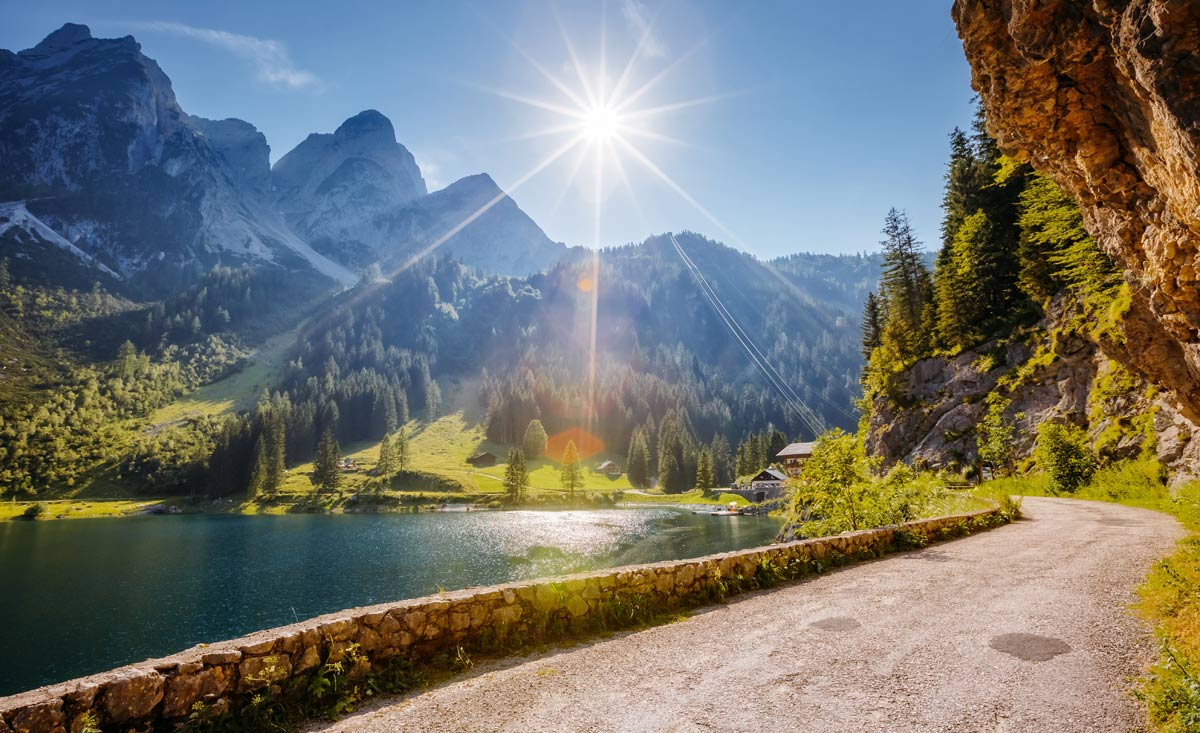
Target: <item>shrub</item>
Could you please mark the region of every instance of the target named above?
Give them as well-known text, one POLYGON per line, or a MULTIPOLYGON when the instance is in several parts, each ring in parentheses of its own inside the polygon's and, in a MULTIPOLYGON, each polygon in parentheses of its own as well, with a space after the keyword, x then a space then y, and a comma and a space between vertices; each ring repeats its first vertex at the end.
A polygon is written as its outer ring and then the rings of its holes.
POLYGON ((1096 471, 1096 460, 1089 446, 1086 433, 1078 426, 1047 422, 1039 425, 1035 458, 1038 468, 1050 476, 1057 492, 1073 493, 1089 483, 1096 471))
POLYGON ((21 518, 27 520, 35 520, 46 512, 45 504, 37 503, 30 506, 21 514, 21 518))
POLYGON ((898 464, 881 477, 877 475, 878 461, 867 457, 857 437, 835 429, 819 437, 812 456, 804 465, 799 476, 791 484, 790 506, 786 513, 788 523, 781 534, 783 538, 795 537, 797 528, 803 536, 811 537, 837 534, 841 532, 897 524, 923 516, 931 506, 943 493, 941 482, 929 474, 920 474, 903 464, 898 464))

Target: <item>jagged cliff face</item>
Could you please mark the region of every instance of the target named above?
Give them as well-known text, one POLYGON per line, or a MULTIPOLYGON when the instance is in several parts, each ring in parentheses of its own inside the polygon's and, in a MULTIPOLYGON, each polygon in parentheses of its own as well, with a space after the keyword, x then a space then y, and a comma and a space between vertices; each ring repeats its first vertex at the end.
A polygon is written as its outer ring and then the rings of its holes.
POLYGON ((954 356, 923 359, 904 372, 896 390, 898 400, 880 396, 873 401, 866 440, 868 451, 889 463, 901 460, 913 465, 962 470, 977 464, 977 427, 985 416, 987 395, 995 391, 1011 401, 1004 413, 1006 422, 1014 426, 1014 452, 1018 459, 1029 459, 1034 451, 1038 425, 1050 421, 1067 421, 1087 429, 1091 444, 1107 459, 1134 458, 1144 453, 1155 454, 1179 482, 1200 476, 1200 430, 1182 414, 1176 401, 1106 355, 1092 340, 1069 325, 1080 320, 1077 302, 1060 296, 1026 339, 987 343, 954 356))
POLYGON ((1102 342, 1104 351, 1173 393, 1190 422, 1200 422, 1200 293, 1197 289, 1197 255, 1200 248, 1200 4, 1189 0, 956 0, 952 11, 986 111, 989 130, 1006 154, 1028 161, 1079 199, 1088 229, 1107 252, 1126 268, 1133 299, 1121 325, 1122 335, 1102 342))

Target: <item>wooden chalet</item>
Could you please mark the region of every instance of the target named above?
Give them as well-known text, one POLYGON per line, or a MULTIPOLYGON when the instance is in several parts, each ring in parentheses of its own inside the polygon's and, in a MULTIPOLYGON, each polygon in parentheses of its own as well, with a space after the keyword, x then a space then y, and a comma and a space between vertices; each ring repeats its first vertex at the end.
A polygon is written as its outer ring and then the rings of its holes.
POLYGON ((802 466, 812 455, 816 442, 793 442, 777 453, 776 458, 784 465, 784 470, 788 477, 794 477, 799 474, 802 466))
POLYGON ((622 470, 613 460, 607 460, 594 467, 593 473, 603 474, 609 478, 613 479, 618 478, 622 475, 622 470))

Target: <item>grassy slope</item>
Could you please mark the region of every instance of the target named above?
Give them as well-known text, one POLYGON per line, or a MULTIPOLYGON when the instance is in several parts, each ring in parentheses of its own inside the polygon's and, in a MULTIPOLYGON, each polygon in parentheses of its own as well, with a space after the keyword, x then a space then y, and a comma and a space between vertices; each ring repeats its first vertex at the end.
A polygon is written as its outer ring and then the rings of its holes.
MULTIPOLYGON (((405 427, 409 442, 407 469, 451 478, 461 483, 469 493, 502 494, 506 463, 484 469, 475 469, 465 462, 467 458, 481 451, 487 451, 502 457, 507 456, 508 447, 488 441, 479 425, 470 425, 462 412, 454 412, 431 423, 411 422, 405 427)), ((706 498, 700 491, 674 495, 629 493, 633 488, 627 476, 611 479, 587 469, 611 456, 604 455, 591 458, 585 464, 581 493, 625 491, 627 500, 635 502, 724 503, 731 501, 746 502, 739 497, 728 494, 706 498)), ((344 475, 344 491, 355 491, 368 482, 366 473, 377 464, 379 442, 366 442, 343 447, 343 455, 354 460, 362 469, 361 473, 344 475)), ((549 458, 539 458, 529 462, 531 493, 562 494, 561 464, 549 458)), ((314 491, 307 476, 312 470, 311 461, 291 467, 280 492, 291 494, 309 494, 314 491)))
MULTIPOLYGON (((1098 473, 1089 485, 1074 494, 1073 498, 1112 502, 1160 511, 1175 516, 1190 533, 1178 546, 1174 553, 1155 564, 1139 591, 1141 598, 1135 609, 1153 625, 1160 644, 1159 659, 1139 682, 1136 695, 1146 704, 1153 729, 1165 733, 1182 733, 1200 730, 1200 482, 1192 482, 1171 491, 1162 481, 1162 470, 1157 462, 1150 460, 1117 464, 1098 473)), ((1026 477, 999 479, 984 484, 979 491, 985 495, 1055 495, 1052 484, 1044 474, 1026 477)))
POLYGON ((278 382, 291 355, 299 331, 298 327, 272 337, 266 341, 253 353, 248 362, 242 369, 222 379, 204 386, 155 411, 148 420, 151 426, 170 426, 192 417, 229 415, 252 408, 262 392, 278 382))

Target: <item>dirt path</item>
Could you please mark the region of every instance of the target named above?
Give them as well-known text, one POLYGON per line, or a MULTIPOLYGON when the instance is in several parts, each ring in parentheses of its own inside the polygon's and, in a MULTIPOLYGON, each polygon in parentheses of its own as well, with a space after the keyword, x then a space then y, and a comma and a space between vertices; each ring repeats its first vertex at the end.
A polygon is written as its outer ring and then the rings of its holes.
POLYGON ((1027 498, 1025 521, 963 540, 862 565, 701 611, 685 621, 530 658, 494 664, 434 689, 383 704, 317 730, 348 731, 854 731, 1123 731, 1139 729, 1141 715, 1127 685, 1153 652, 1149 634, 1125 609, 1153 559, 1168 552, 1183 531, 1166 515, 1108 504, 1027 498))

